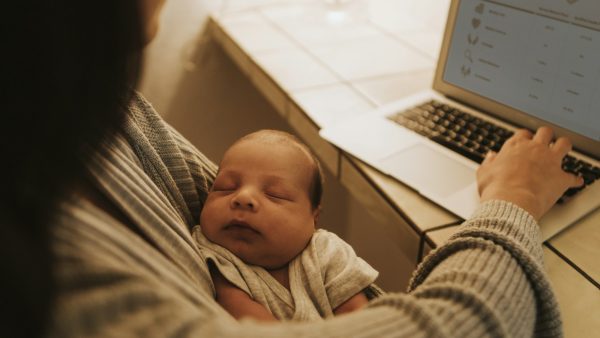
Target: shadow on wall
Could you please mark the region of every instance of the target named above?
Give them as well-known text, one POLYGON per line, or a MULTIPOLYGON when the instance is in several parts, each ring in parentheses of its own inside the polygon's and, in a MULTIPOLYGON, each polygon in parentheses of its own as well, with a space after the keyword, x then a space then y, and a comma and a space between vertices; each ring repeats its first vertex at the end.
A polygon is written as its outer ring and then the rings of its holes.
POLYGON ((160 26, 157 35, 144 51, 144 63, 143 76, 140 83, 140 90, 153 104, 159 113, 164 116, 168 113, 167 108, 175 93, 174 89, 183 74, 186 60, 189 53, 195 45, 197 37, 207 20, 210 11, 217 9, 218 4, 225 0, 178 0, 176 1, 166 1, 160 19, 160 26))
POLYGON ((166 119, 170 123, 215 162, 220 161, 222 154, 233 141, 242 136, 258 129, 266 128, 283 130, 291 132, 287 122, 283 120, 253 86, 249 80, 241 73, 224 52, 208 35, 206 31, 199 39, 195 53, 193 53, 186 70, 175 88, 175 93, 168 108, 166 119))

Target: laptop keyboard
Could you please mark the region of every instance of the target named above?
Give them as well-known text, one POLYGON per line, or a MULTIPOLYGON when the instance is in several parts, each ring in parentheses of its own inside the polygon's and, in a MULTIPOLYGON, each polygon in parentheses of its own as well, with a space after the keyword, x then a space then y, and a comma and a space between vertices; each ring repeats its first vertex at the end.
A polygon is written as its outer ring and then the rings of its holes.
MULTIPOLYGON (((492 151, 499 151, 506 140, 512 136, 513 132, 497 125, 479 118, 473 115, 437 101, 434 100, 387 117, 391 120, 426 137, 435 142, 460 154, 478 163, 482 162, 487 152, 492 151)), ((562 169, 583 177, 585 185, 578 188, 572 188, 566 191, 559 201, 560 204, 573 196, 596 180, 600 178, 600 168, 568 155, 563 160, 562 169)))

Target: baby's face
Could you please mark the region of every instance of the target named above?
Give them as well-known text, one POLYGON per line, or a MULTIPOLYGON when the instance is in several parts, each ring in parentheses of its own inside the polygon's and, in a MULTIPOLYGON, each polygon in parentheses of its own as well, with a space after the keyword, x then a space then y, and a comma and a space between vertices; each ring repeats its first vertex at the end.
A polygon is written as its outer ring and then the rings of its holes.
POLYGON ((262 141, 250 139, 239 142, 227 151, 223 159, 212 189, 206 201, 200 217, 200 225, 205 236, 210 240, 226 248, 247 263, 273 269, 284 266, 305 248, 315 229, 315 222, 317 210, 313 210, 309 197, 309 188, 313 174, 313 165, 311 159, 297 147, 284 143, 265 145, 262 141))

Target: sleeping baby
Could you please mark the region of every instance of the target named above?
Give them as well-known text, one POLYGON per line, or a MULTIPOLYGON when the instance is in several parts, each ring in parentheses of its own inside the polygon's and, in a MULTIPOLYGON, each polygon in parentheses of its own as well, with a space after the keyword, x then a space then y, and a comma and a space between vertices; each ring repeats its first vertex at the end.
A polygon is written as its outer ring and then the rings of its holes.
POLYGON ((303 321, 319 319, 359 309, 367 303, 369 298, 380 293, 373 283, 378 273, 356 254, 350 246, 334 234, 316 227, 320 209, 323 182, 320 166, 316 158, 305 145, 292 135, 280 131, 262 130, 245 136, 234 143, 225 153, 215 180, 201 213, 199 226, 194 227, 193 234, 210 269, 217 302, 236 318, 250 317, 259 320, 286 320, 303 321))

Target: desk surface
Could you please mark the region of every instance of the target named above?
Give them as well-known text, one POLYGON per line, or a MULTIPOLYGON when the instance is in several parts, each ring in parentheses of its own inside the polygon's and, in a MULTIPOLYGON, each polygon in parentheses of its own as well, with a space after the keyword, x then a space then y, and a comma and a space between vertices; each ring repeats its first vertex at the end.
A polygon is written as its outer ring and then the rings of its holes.
MULTIPOLYGON (((406 186, 382 174, 330 145, 318 137, 318 129, 350 116, 367 113, 378 106, 428 88, 431 84, 450 0, 393 1, 385 0, 351 1, 339 11, 322 1, 302 0, 235 0, 229 0, 224 10, 212 17, 209 28, 211 34, 262 94, 314 150, 326 166, 338 177, 343 178, 342 167, 357 171, 353 175, 358 177, 394 211, 400 216, 426 247, 436 247, 455 231, 458 218, 424 198, 406 186), (342 160, 352 164, 343 166, 342 160)), ((600 254, 600 209, 552 239, 545 246, 546 268, 555 287, 564 315, 567 336, 580 337, 581 330, 600 333, 600 265, 595 260, 600 254)))

